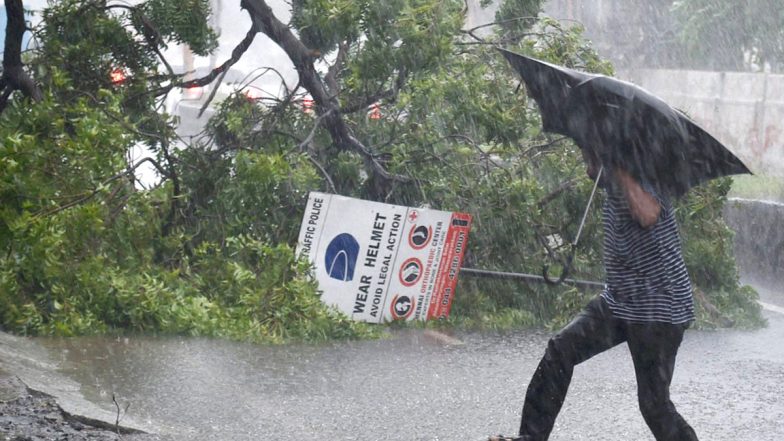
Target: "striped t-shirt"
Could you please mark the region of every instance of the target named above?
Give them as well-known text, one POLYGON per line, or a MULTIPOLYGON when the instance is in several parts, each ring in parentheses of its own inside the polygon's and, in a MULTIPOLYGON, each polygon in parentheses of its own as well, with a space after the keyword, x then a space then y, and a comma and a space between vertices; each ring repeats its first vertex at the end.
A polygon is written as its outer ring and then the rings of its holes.
POLYGON ((682 255, 680 236, 671 204, 667 200, 660 197, 646 184, 644 189, 655 197, 662 206, 658 222, 646 230, 632 218, 627 200, 619 191, 608 189, 603 209, 604 233, 604 262, 606 274, 606 284, 602 296, 616 317, 633 322, 657 322, 681 324, 695 320, 691 282, 682 255))

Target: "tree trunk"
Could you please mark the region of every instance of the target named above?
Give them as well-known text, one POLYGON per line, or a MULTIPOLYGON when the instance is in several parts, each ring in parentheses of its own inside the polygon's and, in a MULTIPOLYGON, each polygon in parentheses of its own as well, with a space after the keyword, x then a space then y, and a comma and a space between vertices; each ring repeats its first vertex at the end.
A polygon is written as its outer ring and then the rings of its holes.
POLYGON ((26 30, 24 11, 22 0, 4 0, 7 17, 7 25, 4 45, 3 68, 2 77, 0 77, 0 114, 4 110, 11 92, 18 89, 26 96, 36 101, 40 101, 42 97, 41 92, 32 79, 24 70, 21 56, 23 37, 26 30))

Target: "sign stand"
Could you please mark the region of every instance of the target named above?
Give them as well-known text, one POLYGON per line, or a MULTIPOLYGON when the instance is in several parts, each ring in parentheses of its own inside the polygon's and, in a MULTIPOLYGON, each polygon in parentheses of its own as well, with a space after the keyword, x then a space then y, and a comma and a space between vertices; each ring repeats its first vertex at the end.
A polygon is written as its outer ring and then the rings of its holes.
MULTIPOLYGON (((511 272, 505 272, 485 270, 463 267, 465 268, 461 268, 461 274, 468 276, 483 278, 508 279, 518 280, 523 282, 548 283, 544 276, 511 272)), ((576 286, 584 288, 603 288, 605 284, 600 282, 574 279, 565 279, 562 283, 576 286)))

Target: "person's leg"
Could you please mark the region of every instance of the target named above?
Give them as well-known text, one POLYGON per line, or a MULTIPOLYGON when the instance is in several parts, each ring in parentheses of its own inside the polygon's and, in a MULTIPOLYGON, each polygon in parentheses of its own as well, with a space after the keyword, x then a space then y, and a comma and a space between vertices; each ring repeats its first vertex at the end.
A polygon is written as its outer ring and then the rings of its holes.
POLYGON ((571 379, 574 366, 624 341, 625 337, 620 321, 615 319, 603 299, 597 297, 591 301, 581 313, 568 325, 549 341, 547 349, 528 386, 522 413, 520 432, 520 439, 527 441, 544 441, 548 438, 565 398, 571 379))
POLYGON ((628 324, 627 329, 627 342, 633 359, 637 381, 639 406, 645 420, 657 441, 697 441, 697 437, 693 429, 677 411, 670 399, 669 389, 674 369, 675 360, 686 326, 655 323, 649 324, 628 324))

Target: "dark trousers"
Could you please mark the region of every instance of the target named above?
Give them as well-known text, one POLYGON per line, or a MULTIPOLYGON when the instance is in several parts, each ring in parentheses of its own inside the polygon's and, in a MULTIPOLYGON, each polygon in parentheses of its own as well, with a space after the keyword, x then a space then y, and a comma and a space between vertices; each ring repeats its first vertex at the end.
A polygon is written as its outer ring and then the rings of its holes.
POLYGON ((524 441, 546 441, 564 401, 572 376, 574 366, 625 341, 628 345, 633 360, 638 389, 638 399, 641 413, 657 441, 697 440, 695 432, 676 410, 670 399, 669 392, 677 352, 687 326, 658 323, 634 324, 614 317, 605 301, 600 296, 591 301, 581 313, 559 333, 549 341, 546 351, 528 387, 522 414, 520 434, 524 441))

